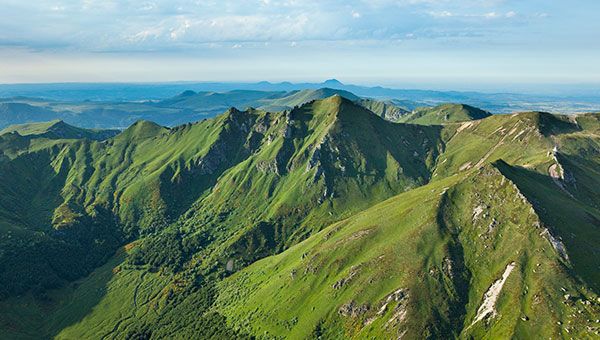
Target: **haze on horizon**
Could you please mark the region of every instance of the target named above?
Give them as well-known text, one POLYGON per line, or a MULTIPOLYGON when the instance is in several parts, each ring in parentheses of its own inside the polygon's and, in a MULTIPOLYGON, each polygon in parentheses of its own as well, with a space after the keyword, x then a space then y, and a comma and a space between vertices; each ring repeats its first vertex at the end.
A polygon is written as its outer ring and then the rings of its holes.
POLYGON ((600 78, 600 2, 593 0, 566 1, 516 0, 437 0, 301 1, 297 0, 217 1, 166 0, 146 1, 47 1, 27 2, 12 0, 0 0, 0 83, 70 82, 253 81, 318 81, 334 77, 348 83, 468 88, 531 84, 599 84, 600 78))

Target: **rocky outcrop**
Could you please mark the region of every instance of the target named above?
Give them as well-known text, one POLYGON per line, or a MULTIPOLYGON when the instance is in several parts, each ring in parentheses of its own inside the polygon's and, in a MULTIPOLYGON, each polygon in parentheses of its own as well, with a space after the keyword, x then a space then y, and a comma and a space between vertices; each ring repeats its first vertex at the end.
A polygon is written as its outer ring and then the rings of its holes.
POLYGON ((514 269, 516 265, 513 261, 512 263, 508 264, 501 278, 495 281, 486 292, 484 295, 483 301, 478 310, 475 318, 471 326, 489 316, 491 317, 495 317, 497 313, 495 308, 496 302, 500 294, 505 283, 513 269, 514 269))
POLYGON ((225 150, 225 146, 223 142, 219 141, 212 145, 209 150, 205 156, 197 160, 196 165, 197 172, 201 175, 211 175, 227 160, 225 150))
POLYGON ((363 316, 368 310, 369 312, 369 306, 365 304, 360 305, 358 304, 353 300, 352 300, 347 303, 343 304, 338 310, 339 314, 345 317, 349 317, 356 318, 363 316))

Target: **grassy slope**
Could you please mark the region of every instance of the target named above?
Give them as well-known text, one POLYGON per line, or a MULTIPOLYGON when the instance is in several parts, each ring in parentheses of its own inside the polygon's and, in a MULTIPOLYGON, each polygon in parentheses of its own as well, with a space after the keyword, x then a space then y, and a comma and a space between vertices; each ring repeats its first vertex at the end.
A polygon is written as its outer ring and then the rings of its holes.
POLYGON ((365 208, 371 204, 423 183, 428 179, 439 141, 439 128, 426 128, 415 126, 402 126, 389 123, 341 97, 332 97, 326 100, 312 102, 292 111, 287 115, 267 114, 257 121, 264 129, 260 136, 265 141, 246 159, 225 171, 208 194, 195 203, 180 222, 180 233, 192 235, 202 229, 218 240, 210 245, 208 251, 197 255, 206 267, 218 264, 218 270, 223 270, 227 261, 233 260, 237 269, 258 258, 278 252, 331 222, 365 208), (403 144, 399 145, 392 142, 388 135, 403 135, 403 144))
POLYGON ((401 116, 408 114, 410 112, 402 108, 397 105, 392 101, 382 101, 371 99, 362 99, 358 101, 359 104, 368 109, 379 116, 390 121, 394 121, 395 122, 400 120, 401 116))
MULTIPOLYGON (((55 225, 71 226, 72 207, 84 206, 78 213, 95 215, 94 207, 107 207, 133 228, 135 223, 150 231, 158 230, 172 219, 180 220, 168 230, 176 229, 188 238, 204 228, 215 236, 213 245, 198 253, 185 270, 191 270, 199 263, 206 268, 217 266, 222 271, 229 259, 233 257, 238 268, 255 259, 283 249, 338 219, 347 217, 377 201, 426 182, 435 166, 434 178, 447 177, 459 171, 464 176, 483 159, 482 165, 502 158, 514 165, 524 166, 536 176, 547 174, 548 167, 553 161, 549 152, 559 141, 564 167, 582 179, 573 193, 598 202, 593 186, 596 151, 597 116, 584 116, 579 118, 583 131, 540 114, 493 117, 480 121, 442 128, 390 124, 340 98, 332 98, 305 105, 286 116, 255 111, 243 113, 234 110, 218 118, 170 130, 145 122, 140 122, 106 144, 78 141, 66 143, 50 141, 35 150, 52 150, 52 164, 58 169, 69 169, 59 197, 69 203, 54 217, 55 225), (583 160, 574 157, 583 150, 588 153, 583 160), (441 140, 446 140, 445 153, 437 157, 443 145, 441 140), (205 173, 208 161, 212 173, 205 173), (318 208, 320 198, 327 202, 318 208), (245 207, 231 211, 230 206, 245 207), (282 226, 296 226, 285 231, 282 226), (190 210, 180 209, 189 204, 190 210)), ((423 316, 409 329, 437 333, 454 326, 463 318, 470 321, 477 306, 470 306, 464 313, 443 311, 463 298, 446 293, 416 314, 423 316), (437 314, 441 315, 430 329, 425 327, 422 320, 437 314), (454 298, 445 301, 442 296, 454 298)), ((593 261, 584 262, 583 251, 570 254, 574 272, 590 284, 597 280, 593 273, 593 261)), ((411 219, 430 218, 443 202, 434 197, 430 204, 413 208, 423 212, 417 216, 405 215, 411 219)), ((90 317, 72 328, 73 335, 85 331, 94 320, 103 318, 99 311, 82 311, 90 317)), ((553 230, 563 236, 563 229, 542 213, 542 205, 535 211, 553 230)), ((442 233, 447 236, 432 239, 434 244, 450 245, 461 241, 442 233)), ((471 214, 464 204, 451 210, 448 219, 458 218, 459 213, 471 214)), ((574 209, 583 209, 598 217, 595 207, 578 202, 571 205, 574 209)), ((454 187, 447 194, 472 190, 487 183, 454 187)), ((595 220, 589 219, 574 232, 589 232, 595 220)), ((388 292, 385 288, 367 296, 372 303, 388 292)), ((7 162, 13 166, 26 160, 14 153, 7 162)), ((519 186, 522 176, 511 176, 507 168, 498 167, 519 186)), ((570 251, 582 244, 564 239, 570 251)), ((441 292, 438 281, 424 291, 441 292)), ((125 328, 138 327, 130 321, 122 323, 125 328)), ((595 252, 594 241, 583 248, 595 252)), ((529 197, 539 192, 522 190, 529 197)), ((436 213, 435 228, 442 226, 436 213)), ((562 281, 571 285, 572 274, 562 281)), ((498 216, 507 216, 511 211, 500 211, 498 216)), ((558 300, 553 290, 548 300, 558 300)), ((225 303, 221 302, 225 313, 231 314, 225 303)), ((558 187, 550 185, 547 190, 561 191, 558 187)), ((353 247, 351 256, 362 256, 353 247)), ((339 326, 339 321, 332 318, 327 321, 339 326)), ((100 328, 104 331, 112 325, 108 322, 100 328)), ((385 247, 385 237, 376 247, 385 247)), ((585 236, 593 240, 597 235, 592 233, 585 236)), ((115 283, 115 287, 126 287, 125 283, 115 283)), ((511 332, 514 326, 501 326, 511 332)), ((153 319, 140 318, 151 324, 153 319)), ((418 228, 407 222, 407 228, 418 228)), ((398 237, 397 242, 410 242, 398 237)), ((523 211, 530 208, 523 202, 523 211)))
POLYGON ((369 338, 373 336, 385 338, 405 334, 410 338, 459 336, 500 337, 562 336, 568 331, 581 336, 587 333, 587 319, 596 317, 600 311, 596 302, 596 295, 569 274, 568 268, 546 238, 540 235, 543 227, 530 204, 519 193, 518 189, 496 169, 488 165, 481 170, 435 182, 398 196, 330 227, 283 253, 260 261, 223 281, 216 309, 228 316, 231 324, 257 335, 303 338, 320 334, 326 338, 354 337, 369 338), (517 267, 502 290, 496 307, 500 316, 471 325, 486 289, 500 276, 507 264, 514 261, 517 267), (392 302, 378 315, 388 296, 398 289, 406 290, 407 301, 392 302), (342 315, 341 308, 350 302, 365 308, 350 316, 342 315), (483 214, 474 219, 472 211, 478 206, 488 207, 483 214), (571 294, 569 301, 563 301, 562 294, 571 294), (489 229, 490 221, 496 221, 493 230, 489 229), (394 318, 405 311, 407 316, 394 318), (557 322, 569 325, 562 328, 557 322))
POLYGON ((399 122, 428 125, 437 124, 442 124, 452 122, 459 122, 482 119, 490 116, 490 113, 468 105, 460 104, 444 104, 431 108, 418 108, 411 113, 403 116, 398 119, 399 122))
POLYGON ((46 122, 12 125, 0 131, 0 135, 15 132, 23 136, 35 136, 39 138, 58 139, 77 139, 86 138, 92 140, 104 140, 112 137, 118 134, 121 131, 117 130, 85 129, 72 126, 60 120, 54 120, 52 121, 46 122))
POLYGON ((168 275, 132 269, 122 265, 126 254, 122 249, 112 259, 84 279, 78 280, 59 290, 51 290, 43 301, 28 294, 19 298, 13 298, 0 302, 2 312, 0 318, 5 336, 12 339, 33 339, 55 337, 59 339, 69 339, 86 337, 97 338, 117 332, 119 323, 129 318, 154 317, 159 301, 168 292, 162 290, 170 278, 168 275), (72 327, 78 323, 86 324, 85 328, 72 327))
MULTIPOLYGON (((229 253, 244 262, 267 255, 291 243, 341 215, 350 213, 427 180, 434 155, 428 149, 434 145, 440 129, 411 126, 399 126, 386 122, 360 107, 337 96, 327 100, 314 102, 290 112, 288 116, 254 111, 244 113, 234 110, 216 119, 169 130, 147 122, 139 122, 115 138, 103 144, 80 141, 53 146, 52 163, 62 169, 56 188, 64 188, 53 197, 53 216, 45 215, 37 225, 54 227, 66 231, 78 231, 78 222, 88 216, 93 217, 100 208, 116 212, 123 223, 130 221, 153 232, 167 216, 160 213, 174 213, 185 202, 192 203, 184 196, 201 198, 183 218, 183 233, 195 234, 201 225, 218 228, 209 231, 227 242, 212 242, 217 247, 198 254, 199 259, 207 253, 218 258, 229 253), (273 244, 258 250, 245 241, 256 237, 266 237, 273 244), (392 143, 387 134, 412 136, 400 146, 392 143), (261 220, 277 222, 268 225, 265 236, 254 233, 261 220), (223 221, 219 219, 232 205, 245 207, 223 221), (271 232, 279 233, 282 226, 288 227, 276 239, 269 236, 271 232), (317 210, 320 198, 331 203, 317 210), (202 162, 212 163, 210 172, 201 166, 202 162), (249 184, 239 186, 241 177, 249 184), (223 231, 228 226, 236 235, 223 231), (290 207, 300 207, 290 215, 290 207), (264 196, 266 200, 255 200, 256 196, 264 196), (304 230, 297 236, 292 235, 298 230, 304 230), (203 191, 213 187, 204 197, 203 191), (329 196, 322 193, 329 189, 329 196), (203 219, 207 215, 214 220, 203 219)), ((18 156, 6 163, 14 166, 25 156, 18 156)), ((54 178, 50 174, 42 178, 54 178)))
POLYGON ((438 146, 439 128, 392 125, 339 96, 327 100, 312 102, 287 114, 231 110, 218 118, 169 129, 141 120, 114 138, 102 143, 86 140, 53 140, 8 134, 0 137, 13 147, 4 150, 6 156, 2 163, 2 239, 7 249, 26 246, 30 251, 8 253, 1 278, 7 282, 8 292, 20 292, 44 276, 52 276, 50 287, 60 284, 61 280, 85 275, 112 252, 119 243, 138 235, 156 233, 176 221, 184 236, 193 236, 201 228, 225 243, 215 242, 210 252, 220 259, 218 269, 222 271, 228 256, 232 256, 242 264, 279 251, 332 221, 426 181, 438 146), (53 249, 47 266, 37 260, 48 247, 53 249), (410 136, 400 145, 394 144, 388 135, 410 136), (9 269, 25 262, 30 270, 20 273, 9 269), (257 249, 253 244, 255 238, 270 243, 257 249), (91 256, 66 256, 70 251, 80 255, 87 248, 91 256), (245 207, 230 214, 232 205, 245 207))
MULTIPOLYGON (((443 236, 430 241, 431 231, 420 222, 412 222, 416 217, 437 222, 437 229, 452 228, 459 237, 451 242, 459 242, 466 269, 464 275, 469 276, 468 303, 462 313, 451 310, 460 306, 460 286, 441 293, 435 285, 418 288, 419 294, 429 297, 418 299, 420 308, 399 330, 409 329, 408 334, 436 334, 449 322, 454 331, 462 329, 461 336, 530 337, 537 333, 555 337, 579 331, 582 337, 589 325, 585 316, 596 318, 599 312, 594 293, 598 288, 597 261, 588 255, 597 253, 600 236, 596 229, 599 213, 594 205, 599 195, 586 186, 594 186, 597 180, 579 176, 593 173, 592 168, 581 168, 570 158, 587 150, 586 161, 597 162, 597 149, 589 143, 597 143, 597 116, 580 117, 582 130, 562 118, 538 113, 493 117, 477 122, 448 127, 454 134, 447 144, 445 153, 440 156, 434 176, 447 176, 458 171, 470 177, 449 189, 443 205, 430 193, 448 185, 448 180, 435 181, 426 187, 413 190, 389 201, 397 203, 383 211, 383 204, 327 229, 319 235, 325 235, 341 226, 346 238, 357 243, 346 250, 325 237, 315 236, 280 255, 258 262, 225 281, 218 308, 230 317, 231 323, 258 335, 265 333, 302 336, 328 328, 363 337, 374 334, 363 322, 371 316, 383 297, 398 288, 417 284, 409 279, 390 287, 375 274, 351 274, 359 267, 369 272, 387 257, 377 258, 370 250, 388 246, 396 250, 392 226, 415 230, 412 236, 397 242, 405 248, 414 240, 423 239, 432 245, 443 241, 443 236), (480 325, 469 327, 485 290, 498 278, 509 261, 517 262, 518 275, 514 273, 504 289, 512 294, 500 297, 497 309, 505 308, 508 319, 504 317, 484 327, 480 325), (576 195, 585 195, 586 200, 573 199, 547 176, 547 170, 553 161, 550 153, 556 142, 565 150, 560 158, 581 181, 572 191, 576 195), (349 299, 331 287, 345 277, 357 282, 347 289, 357 304, 366 303, 371 308, 357 320, 348 321, 338 315, 338 309, 349 299), (565 262, 542 234, 546 228, 565 243, 570 259, 565 262), (503 161, 494 163, 503 173, 488 165, 485 171, 472 170, 501 158, 525 167, 512 166, 503 161), (473 218, 475 207, 488 209, 481 220, 473 218), (446 313, 435 311, 426 303, 433 299, 433 306, 446 306, 446 313), (376 240, 355 240, 355 235, 375 235, 376 240), (412 195, 420 194, 419 211, 411 201, 412 195), (370 229, 385 230, 381 237, 370 229), (412 328, 411 322, 421 322, 420 328, 412 328), (458 328, 456 322, 464 319, 464 323, 458 328), (313 273, 313 266, 323 270, 313 273), (442 319, 431 321, 436 314, 442 319), (266 296, 282 296, 271 300, 266 296), (558 321, 568 327, 557 326, 558 321)), ((398 267, 408 271, 427 256, 419 248, 409 248, 408 253, 397 259, 398 267)), ((411 275, 421 281, 428 268, 422 268, 411 275)), ((383 264, 378 270, 385 272, 389 267, 383 264)))

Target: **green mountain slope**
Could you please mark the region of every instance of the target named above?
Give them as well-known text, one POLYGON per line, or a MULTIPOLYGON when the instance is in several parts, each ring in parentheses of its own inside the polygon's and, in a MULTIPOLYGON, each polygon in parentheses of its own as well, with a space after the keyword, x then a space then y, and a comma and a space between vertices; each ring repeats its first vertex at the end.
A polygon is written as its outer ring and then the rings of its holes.
MULTIPOLYGON (((344 214, 360 210, 369 204, 425 182, 429 178, 440 128, 392 125, 340 96, 312 103, 287 113, 270 114, 262 111, 243 112, 233 109, 218 118, 167 130, 153 123, 140 121, 114 138, 102 143, 86 140, 41 144, 34 150, 28 141, 23 147, 26 153, 15 152, 2 163, 6 220, 31 233, 38 230, 54 239, 64 237, 91 237, 87 231, 96 220, 111 219, 119 226, 106 239, 100 238, 100 252, 108 252, 115 247, 114 239, 125 240, 160 231, 175 222, 187 233, 212 238, 228 239, 226 243, 213 242, 211 252, 232 256, 243 263, 270 254, 344 214), (252 238, 270 238, 273 232, 280 234, 268 247, 248 251, 252 238), (405 135, 407 141, 401 146, 391 142, 385 134, 405 135), (32 170, 38 165, 45 175, 38 179, 39 172, 22 172, 28 163, 32 170), (43 182, 29 188, 25 183, 34 180, 43 182), (202 221, 204 228, 197 228, 198 221, 202 221), (378 136, 375 131, 384 131, 384 135, 378 136), (20 191, 27 187, 28 196, 20 191), (232 212, 231 206, 242 207, 232 212), (369 135, 363 134, 370 127, 369 135)), ((5 287, 11 291, 11 276, 6 272, 5 287)), ((35 255, 28 260, 18 257, 21 262, 34 262, 35 255)))
POLYGON ((372 99, 361 99, 357 101, 360 105, 368 109, 374 113, 387 120, 395 122, 400 120, 401 117, 409 113, 409 111, 397 105, 392 101, 380 101, 372 99))
POLYGON ((141 120, 108 140, 36 138, 13 133, 0 135, 0 311, 0 328, 12 338, 59 338, 288 337, 356 338, 385 337, 474 337, 593 336, 598 328, 592 321, 600 316, 597 295, 600 288, 596 257, 599 241, 600 122, 597 114, 561 116, 532 112, 429 126, 389 122, 353 101, 338 95, 311 101, 284 112, 230 109, 216 118, 170 128, 141 120))
POLYGON ((443 104, 438 106, 430 108, 428 107, 415 109, 412 113, 401 117, 398 121, 402 122, 427 125, 448 123, 449 122, 459 122, 482 119, 490 116, 490 113, 468 105, 460 104, 443 104))
MULTIPOLYGON (((479 159, 480 155, 454 143, 481 143, 492 126, 505 131, 496 131, 502 144, 497 148, 491 146, 484 155, 483 162, 474 167, 456 169, 459 173, 396 197, 351 218, 335 224, 284 253, 258 262, 225 280, 215 308, 228 317, 231 326, 258 335, 302 337, 321 336, 326 338, 357 337, 361 338, 406 336, 457 337, 515 337, 519 338, 576 336, 592 338, 597 330, 590 321, 600 312, 597 296, 600 280, 597 271, 597 261, 588 255, 598 253, 598 194, 585 187, 597 181, 582 177, 581 187, 575 189, 575 172, 592 174, 571 162, 572 152, 552 152, 553 143, 558 143, 558 150, 597 144, 597 116, 580 116, 576 121, 543 113, 495 117, 474 124, 468 123, 449 141, 436 171, 443 172, 447 153, 479 159), (564 178, 553 179, 548 170, 557 163, 563 167, 564 178), (472 136, 458 136, 469 129, 482 140, 469 140, 472 136), (521 152, 525 147, 535 150, 540 156, 521 152), (515 165, 493 160, 501 157, 509 158, 515 165), (563 164, 574 166, 568 171, 563 164)), ((586 159, 597 164, 598 148, 589 147, 586 159)))
POLYGON ((85 138, 93 140, 104 140, 112 137, 118 134, 121 131, 117 130, 85 129, 76 127, 68 124, 60 120, 54 120, 47 122, 33 123, 16 125, 12 125, 0 131, 0 135, 8 133, 17 133, 23 136, 28 136, 32 135, 37 137, 53 139, 80 139, 85 138))
POLYGON ((552 238, 530 204, 515 185, 490 165, 468 175, 452 177, 400 195, 351 218, 335 224, 282 254, 258 262, 223 281, 221 294, 215 307, 227 317, 232 327, 238 327, 253 334, 272 336, 341 338, 346 337, 371 338, 389 338, 403 335, 410 338, 483 337, 559 337, 567 335, 592 336, 588 320, 598 314, 597 295, 569 273, 569 265, 551 242, 552 238), (492 293, 485 295, 503 275, 508 279, 492 293))

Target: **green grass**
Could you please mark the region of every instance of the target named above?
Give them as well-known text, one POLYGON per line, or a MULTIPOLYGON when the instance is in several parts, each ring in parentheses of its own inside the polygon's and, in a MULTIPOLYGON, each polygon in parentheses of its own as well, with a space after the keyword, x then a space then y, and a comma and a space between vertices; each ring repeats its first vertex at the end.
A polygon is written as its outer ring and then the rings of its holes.
POLYGON ((132 269, 123 268, 122 264, 125 254, 121 252, 84 279, 72 282, 60 289, 47 291, 43 300, 27 294, 19 298, 15 297, 1 302, 0 322, 5 337, 13 339, 34 339, 54 337, 60 339, 69 339, 86 337, 95 338, 111 334, 116 323, 125 328, 127 320, 152 316, 158 306, 154 304, 162 297, 163 289, 169 282, 170 276, 132 269), (84 327, 77 326, 84 323, 84 327))
MULTIPOLYGON (((574 118, 533 112, 434 125, 392 123, 340 95, 312 101, 286 112, 231 109, 216 118, 171 128, 141 120, 107 141, 44 138, 7 133, 0 136, 0 277, 3 311, 15 306, 16 314, 1 313, 0 322, 12 337, 98 338, 103 336, 206 337, 280 336, 285 337, 397 337, 406 331, 406 337, 533 337, 536 333, 549 337, 589 335, 590 320, 598 319, 598 278, 595 256, 598 250, 600 163, 598 114, 581 115, 574 118), (470 326, 486 291, 512 261, 516 264, 497 301, 498 316, 470 326), (545 230, 565 244, 569 258, 562 258, 550 243, 545 230), (377 313, 390 293, 402 288, 405 296, 377 313), (559 162, 566 179, 553 181, 548 175, 550 166, 559 162), (134 239, 139 241, 129 255, 113 252, 134 239), (364 307, 353 316, 341 316, 341 306, 364 307), (131 305, 134 298, 143 300, 143 307, 131 305), (51 301, 41 303, 47 293, 51 301)), ((23 131, 43 132, 56 125, 27 126, 23 131)))
POLYGON ((562 261, 547 239, 542 237, 539 219, 528 202, 522 200, 515 186, 490 165, 462 177, 454 176, 405 193, 331 226, 281 254, 257 262, 223 281, 215 309, 227 316, 231 325, 256 335, 306 338, 322 327, 326 338, 351 337, 363 338, 396 336, 400 334, 446 337, 453 333, 458 337, 505 337, 562 336, 566 330, 556 322, 567 324, 571 333, 591 336, 586 327, 588 318, 598 315, 596 295, 589 290, 581 289, 581 282, 570 276, 562 261), (496 307, 501 316, 470 326, 486 290, 500 276, 507 264, 514 261, 518 268, 510 277, 501 294, 496 307), (396 324, 391 320, 394 305, 389 306, 390 311, 378 316, 377 312, 388 294, 400 288, 407 290, 408 296, 406 320, 396 324), (366 311, 354 317, 340 316, 339 309, 349 301, 366 306, 366 311), (481 219, 472 219, 473 208, 480 205, 490 207, 481 219), (563 303, 561 288, 575 297, 573 304, 563 303), (498 224, 492 231, 486 231, 492 219, 498 224), (345 279, 347 283, 337 290, 333 285, 345 279), (452 271, 444 266, 448 258, 452 264, 452 271), (584 301, 590 301, 593 307, 584 306, 584 301), (371 324, 366 322, 371 318, 377 318, 371 324))
POLYGON ((407 123, 429 125, 442 124, 454 122, 461 122, 482 119, 491 116, 490 113, 468 105, 462 104, 443 104, 438 106, 430 108, 430 107, 417 108, 411 113, 399 117, 398 121, 407 123))

